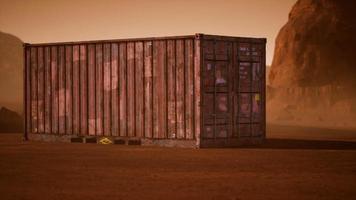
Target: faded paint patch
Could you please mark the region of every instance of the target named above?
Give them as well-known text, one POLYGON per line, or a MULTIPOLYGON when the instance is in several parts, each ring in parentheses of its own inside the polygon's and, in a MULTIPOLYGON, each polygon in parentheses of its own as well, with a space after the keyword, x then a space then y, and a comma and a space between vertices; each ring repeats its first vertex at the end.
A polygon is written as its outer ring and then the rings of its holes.
POLYGON ((102 133, 102 119, 100 118, 96 118, 95 120, 97 132, 100 133, 102 133))
POLYGON ((82 45, 80 45, 80 60, 85 61, 86 59, 86 46, 82 45))
POLYGON ((111 88, 112 90, 117 89, 118 85, 118 81, 117 70, 118 70, 117 66, 117 62, 118 61, 114 60, 112 62, 112 67, 111 82, 111 88))
POLYGON ((89 125, 89 135, 95 135, 95 129, 96 119, 95 118, 93 119, 89 119, 89 123, 88 121, 89 125))
POLYGON ((74 62, 78 62, 79 60, 79 51, 78 46, 74 46, 73 49, 74 49, 73 52, 73 60, 74 62))
POLYGON ((43 119, 43 110, 44 112, 43 104, 43 100, 39 100, 37 101, 38 103, 38 109, 39 107, 38 112, 38 119, 43 119))
POLYGON ((110 76, 108 72, 105 72, 104 81, 104 90, 106 91, 110 91, 111 89, 110 76))
POLYGON ((39 123, 38 127, 39 125, 38 130, 38 131, 42 133, 44 132, 44 127, 43 123, 39 123))
POLYGON ((36 120, 37 118, 37 101, 31 101, 31 106, 32 110, 31 108, 31 113, 32 119, 36 120))
POLYGON ((227 112, 228 108, 227 107, 227 98, 224 94, 224 96, 219 96, 218 99, 218 107, 219 111, 226 112, 227 112))
POLYGON ((59 116, 65 116, 65 96, 66 90, 64 89, 60 89, 58 92, 59 108, 59 116))

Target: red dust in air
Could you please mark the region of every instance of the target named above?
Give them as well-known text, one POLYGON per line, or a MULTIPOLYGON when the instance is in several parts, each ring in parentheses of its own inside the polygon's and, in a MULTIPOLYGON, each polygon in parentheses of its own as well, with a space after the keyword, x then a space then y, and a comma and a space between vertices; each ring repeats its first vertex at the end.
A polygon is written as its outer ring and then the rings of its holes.
MULTIPOLYGON (((320 0, 299 0, 292 9, 287 24, 283 26, 277 38, 275 52, 271 68, 268 68, 267 109, 268 124, 267 129, 267 138, 264 144, 247 148, 225 149, 201 149, 153 148, 113 145, 69 144, 57 143, 21 142, 22 134, 0 134, 0 199, 184 199, 353 199, 356 195, 355 155, 356 151, 355 115, 356 111, 355 89, 355 24, 354 1, 320 0)), ((9 104, 4 104, 11 108, 12 101, 18 106, 21 104, 21 91, 14 95, 9 95, 9 104)), ((21 42, 12 36, 17 46, 18 57, 14 54, 14 61, 22 60, 21 42)), ((1 82, 2 94, 12 94, 11 87, 7 87, 7 82, 1 82)), ((9 74, 0 73, 0 80, 12 81, 9 74)), ((14 78, 19 83, 22 79, 21 72, 16 72, 14 78)), ((6 51, 1 51, 2 55, 12 56, 6 51)), ((16 83, 17 88, 21 90, 21 84, 16 83)), ((229 29, 234 26, 225 26, 229 29)), ((18 64, 20 70, 22 63, 18 64)))

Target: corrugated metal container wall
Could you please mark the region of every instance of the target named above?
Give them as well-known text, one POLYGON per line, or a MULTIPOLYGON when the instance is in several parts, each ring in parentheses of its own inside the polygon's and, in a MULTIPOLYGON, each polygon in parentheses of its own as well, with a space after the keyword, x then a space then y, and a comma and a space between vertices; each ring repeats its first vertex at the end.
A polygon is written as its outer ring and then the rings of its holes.
POLYGON ((265 134, 264 98, 265 94, 264 83, 264 50, 265 40, 214 36, 198 34, 189 36, 119 40, 25 45, 25 132, 25 136, 33 139, 58 140, 65 140, 80 136, 85 139, 105 137, 118 141, 125 139, 138 139, 139 143, 172 146, 206 147, 211 146, 230 146, 239 144, 247 138, 264 138, 265 134))

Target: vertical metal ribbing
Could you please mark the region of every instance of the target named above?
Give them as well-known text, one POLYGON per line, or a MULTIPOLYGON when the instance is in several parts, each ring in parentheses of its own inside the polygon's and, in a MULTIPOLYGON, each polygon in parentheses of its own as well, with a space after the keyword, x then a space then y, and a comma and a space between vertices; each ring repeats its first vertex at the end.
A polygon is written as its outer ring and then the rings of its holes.
POLYGON ((137 90, 136 85, 136 42, 133 42, 133 49, 134 47, 133 54, 134 58, 133 59, 133 64, 134 72, 133 77, 134 75, 133 79, 134 85, 134 89, 133 91, 134 95, 133 99, 134 103, 133 111, 134 109, 134 118, 133 116, 134 120, 133 126, 134 132, 133 130, 134 137, 137 136, 136 129, 136 117, 137 115, 136 110, 137 112, 136 105, 136 88, 137 90))
POLYGON ((253 95, 254 97, 253 88, 253 72, 252 68, 253 70, 252 53, 252 46, 250 42, 249 45, 249 53, 250 59, 249 58, 250 63, 249 61, 250 70, 249 68, 250 74, 250 126, 249 124, 250 128, 250 136, 251 138, 253 134, 252 130, 253 131, 252 127, 253 123, 253 111, 252 113, 253 105, 253 95))
POLYGON ((28 64, 29 68, 28 73, 29 73, 28 77, 29 77, 29 107, 30 107, 29 112, 29 127, 30 133, 34 132, 32 130, 32 91, 33 93, 32 88, 32 80, 33 82, 31 74, 32 70, 32 61, 31 63, 32 54, 31 47, 29 47, 29 62, 28 64))
POLYGON ((263 95, 263 97, 261 98, 263 105, 263 137, 266 138, 266 84, 266 50, 266 42, 265 40, 263 44, 262 63, 263 63, 261 67, 262 67, 263 73, 263 82, 261 84, 263 95))
POLYGON ((229 114, 230 120, 229 118, 230 125, 228 135, 226 138, 232 138, 233 136, 233 124, 234 120, 233 119, 234 106, 233 99, 234 101, 233 90, 234 86, 233 77, 233 42, 229 42, 228 50, 227 54, 228 53, 229 64, 227 72, 228 72, 228 102, 228 107, 230 111, 229 114))
POLYGON ((236 73, 237 81, 237 113, 237 127, 238 133, 237 131, 237 136, 239 139, 241 135, 240 132, 240 108, 241 104, 240 99, 241 94, 240 93, 241 89, 240 78, 240 50, 240 43, 236 43, 237 49, 237 75, 236 73))
POLYGON ((233 120, 234 106, 234 90, 233 71, 233 49, 233 41, 229 42, 227 41, 229 46, 228 51, 229 66, 228 70, 229 84, 228 94, 229 98, 229 107, 230 111, 229 114, 230 120, 229 118, 230 124, 228 136, 229 139, 233 138, 233 126, 234 118, 233 120))
POLYGON ((79 105, 77 106, 79 106, 78 110, 79 108, 79 128, 78 126, 79 131, 78 135, 81 135, 81 96, 82 98, 81 91, 81 77, 80 79, 81 75, 81 50, 80 45, 78 45, 78 49, 79 53, 78 51, 79 56, 78 71, 79 85, 78 83, 79 89, 78 88, 79 93, 78 91, 79 98, 78 96, 79 101, 79 105))
POLYGON ((205 75, 204 72, 205 61, 204 48, 204 39, 202 34, 200 37, 199 35, 200 45, 200 56, 199 60, 200 68, 200 84, 199 89, 200 87, 200 109, 199 107, 200 115, 200 125, 199 123, 200 129, 200 133, 196 133, 199 134, 199 144, 201 147, 201 141, 204 134, 204 129, 203 125, 204 121, 204 112, 202 112, 202 107, 201 105, 205 106, 204 101, 204 97, 203 99, 204 94, 205 90, 204 92, 203 84, 205 75))
POLYGON ((121 73, 120 71, 123 66, 121 66, 120 54, 121 52, 121 42, 118 42, 117 44, 118 48, 117 55, 117 95, 118 113, 118 117, 117 121, 118 125, 118 136, 120 136, 122 135, 121 130, 121 119, 120 121, 121 116, 121 112, 122 112, 120 107, 121 103, 121 93, 120 95, 121 88, 121 84, 120 77, 121 73))
POLYGON ((46 49, 45 45, 42 49, 42 54, 43 70, 43 117, 42 115, 43 119, 43 132, 46 133, 46 113, 45 115, 46 111, 46 90, 47 92, 45 85, 46 87, 46 70, 45 53, 45 47, 46 49))
POLYGON ((102 61, 101 59, 102 63, 101 68, 102 68, 101 73, 102 71, 101 76, 102 76, 101 91, 102 89, 101 94, 102 94, 101 97, 101 104, 102 114, 101 118, 102 122, 102 135, 105 136, 105 122, 104 115, 105 117, 104 102, 105 104, 104 99, 104 91, 105 93, 104 88, 104 65, 105 53, 105 49, 104 49, 105 47, 103 43, 101 44, 102 48, 101 47, 102 51, 102 61))
POLYGON ((37 133, 41 133, 39 131, 39 63, 38 65, 39 57, 39 47, 36 47, 36 71, 35 69, 36 77, 36 113, 37 117, 36 121, 37 125, 36 130, 37 133))
POLYGON ((216 79, 215 81, 216 77, 216 49, 215 51, 216 45, 216 41, 214 38, 213 43, 213 55, 214 65, 213 63, 214 69, 214 89, 213 102, 214 118, 214 131, 213 136, 214 134, 214 140, 216 140, 216 132, 217 128, 216 121, 216 79))
POLYGON ((64 109, 65 111, 64 114, 65 112, 64 116, 65 114, 64 121, 64 134, 67 134, 67 116, 68 118, 67 111, 67 68, 66 70, 67 66, 67 50, 66 46, 62 47, 64 48, 64 60, 63 58, 64 62, 64 92, 65 90, 64 95, 64 109))
POLYGON ((73 88, 74 82, 74 57, 73 48, 74 50, 73 46, 75 45, 71 45, 71 67, 72 65, 71 70, 71 81, 72 79, 71 84, 72 82, 71 87, 71 99, 72 97, 71 104, 71 117, 72 115, 71 124, 72 124, 71 127, 71 133, 72 135, 74 131, 73 130, 74 124, 73 120, 74 122, 74 106, 73 108, 74 103, 73 98, 74 100, 74 92, 73 90, 74 86, 73 88))
POLYGON ((177 116, 177 39, 174 39, 174 55, 175 75, 174 79, 175 85, 174 89, 175 91, 174 90, 175 102, 175 132, 174 139, 178 138, 177 137, 177 131, 178 127, 177 122, 178 117, 177 116))
POLYGON ((58 66, 59 60, 59 54, 60 50, 59 52, 60 47, 58 46, 56 46, 57 50, 56 56, 57 58, 56 67, 57 65, 57 83, 56 81, 57 85, 55 86, 57 86, 56 90, 57 94, 57 134, 59 134, 59 123, 60 125, 59 120, 59 64, 58 66))
POLYGON ((154 75, 153 77, 154 70, 153 61, 154 57, 153 53, 154 43, 153 45, 154 41, 152 39, 151 42, 151 61, 150 59, 151 63, 151 80, 152 84, 151 91, 151 124, 152 122, 151 129, 152 129, 151 132, 151 137, 153 140, 154 136, 154 121, 153 117, 154 113, 154 103, 153 99, 154 93, 154 75))
POLYGON ((118 113, 117 122, 117 134, 119 137, 121 133, 120 132, 120 75, 120 67, 119 69, 120 63, 120 43, 116 43, 117 45, 117 62, 116 60, 117 66, 116 64, 117 72, 117 102, 117 115, 118 113))
MULTIPOLYGON (((65 57, 65 46, 63 45, 64 46, 60 46, 59 49, 63 48, 63 55, 61 51, 59 52, 60 54, 60 61, 58 61, 62 64, 59 66, 63 68, 61 69, 59 69, 60 74, 58 75, 62 77, 61 82, 63 81, 63 72, 62 74, 63 70, 65 73, 65 66, 66 68, 65 60, 64 55, 65 57)), ((66 110, 66 103, 65 105, 66 99, 66 90, 64 87, 64 111, 66 110)), ((64 135, 65 133, 65 122, 66 124, 65 116, 64 118, 64 135)), ((60 98, 58 101, 58 102, 60 106, 60 98)), ((59 92, 60 90, 61 89, 63 89, 59 87, 59 92)), ((65 115, 66 116, 65 112, 64 113, 64 117, 65 115)), ((65 79, 65 75, 64 73, 64 77, 65 79)), ((57 112, 60 113, 60 111, 57 112)), ((59 84, 59 79, 58 82, 59 84)), ((63 121, 63 116, 62 119, 63 121)), ((59 122, 61 121, 57 121, 59 122)), ((62 123, 58 123, 60 124, 62 123)), ((57 131, 59 132, 61 131, 57 131)), ((57 133, 59 134, 61 133, 57 133)))
POLYGON ((97 65, 97 50, 96 52, 97 47, 97 43, 95 43, 93 44, 94 48, 94 70, 93 68, 94 76, 94 81, 93 79, 94 83, 94 108, 91 109, 94 109, 94 116, 95 120, 94 127, 94 135, 97 135, 97 121, 96 123, 97 117, 97 112, 96 107, 97 109, 96 94, 97 87, 96 80, 97 75, 96 77, 97 65))
POLYGON ((187 133, 186 126, 187 128, 186 121, 186 90, 186 72, 187 72, 186 65, 186 41, 188 40, 184 39, 183 40, 183 84, 184 82, 183 91, 183 109, 184 113, 183 115, 184 133, 184 139, 186 139, 187 133))
POLYGON ((195 63, 196 65, 195 61, 196 57, 195 50, 195 44, 196 40, 194 38, 192 41, 192 45, 193 61, 193 76, 192 74, 193 78, 192 80, 193 86, 193 107, 192 105, 193 109, 192 115, 193 121, 193 138, 195 141, 196 137, 196 122, 195 105, 196 105, 195 103, 196 99, 195 94, 196 96, 195 86, 196 82, 195 84, 195 63))
POLYGON ((109 102, 110 112, 109 117, 110 121, 109 123, 110 127, 109 131, 110 129, 110 136, 112 136, 113 135, 112 126, 113 128, 112 123, 112 43, 110 43, 110 60, 109 58, 110 62, 110 97, 109 102))
POLYGON ((24 125, 24 139, 26 140, 30 139, 28 137, 28 128, 27 130, 28 123, 27 125, 28 120, 28 116, 27 109, 28 109, 27 96, 28 91, 27 84, 27 69, 28 65, 27 60, 27 46, 28 45, 24 44, 23 49, 23 81, 23 106, 24 112, 25 114, 23 123, 24 125))
POLYGON ((231 113, 232 121, 232 126, 231 124, 232 131, 231 129, 232 134, 231 137, 234 138, 237 130, 236 129, 236 114, 235 109, 237 100, 236 85, 237 83, 234 81, 237 80, 236 73, 237 69, 236 60, 235 56, 236 56, 235 42, 234 40, 231 44, 232 50, 231 49, 232 59, 232 65, 231 74, 232 80, 231 78, 232 86, 232 102, 231 106, 232 114, 231 113))
POLYGON ((199 35, 199 50, 200 58, 199 56, 200 81, 200 86, 199 84, 200 92, 200 102, 199 106, 200 114, 200 124, 196 125, 199 126, 200 126, 200 133, 196 133, 199 134, 199 142, 200 144, 202 140, 205 133, 204 119, 206 114, 206 113, 203 112, 205 108, 205 98, 204 100, 205 92, 207 92, 203 89, 205 88, 203 83, 204 83, 206 76, 205 67, 205 57, 204 50, 205 48, 204 43, 204 39, 203 35, 199 35))
POLYGON ((165 62, 164 66, 165 65, 164 69, 165 77, 165 82, 166 88, 165 86, 166 104, 166 120, 165 118, 166 123, 165 138, 168 139, 168 102, 169 104, 168 97, 168 60, 167 56, 168 58, 168 53, 167 40, 163 40, 165 41, 165 62))
POLYGON ((128 63, 128 57, 127 42, 125 42, 125 52, 126 50, 125 59, 125 69, 126 69, 125 71, 126 81, 125 85, 126 89, 125 88, 126 96, 125 94, 126 99, 125 104, 126 102, 126 107, 125 111, 126 111, 125 115, 126 121, 126 131, 125 136, 128 136, 128 111, 127 107, 128 103, 128 76, 127 77, 128 73, 127 66, 128 66, 127 61, 128 63))
POLYGON ((50 79, 50 93, 49 97, 50 95, 49 112, 49 118, 50 120, 49 125, 51 127, 49 127, 51 135, 53 132, 53 123, 52 125, 53 119, 52 120, 53 116, 53 110, 52 112, 53 108, 53 94, 52 89, 53 91, 52 76, 52 48, 53 47, 49 46, 49 57, 50 63, 49 67, 50 73, 49 71, 50 79))
POLYGON ((145 138, 146 136, 146 130, 145 132, 146 126, 145 121, 146 109, 145 98, 146 94, 145 83, 145 62, 145 43, 146 42, 142 41, 142 50, 143 48, 142 57, 143 66, 142 69, 142 83, 143 93, 142 97, 143 115, 142 114, 143 120, 142 137, 145 138))
POLYGON ((88 45, 89 44, 85 45, 86 55, 86 98, 87 104, 86 102, 87 108, 87 112, 86 110, 87 116, 86 124, 87 128, 87 135, 89 135, 89 66, 88 68, 89 64, 89 50, 88 45))
POLYGON ((174 69, 175 73, 174 80, 174 109, 175 125, 174 138, 175 140, 178 136, 177 132, 178 128, 178 124, 177 122, 178 118, 177 109, 177 39, 174 39, 174 69))

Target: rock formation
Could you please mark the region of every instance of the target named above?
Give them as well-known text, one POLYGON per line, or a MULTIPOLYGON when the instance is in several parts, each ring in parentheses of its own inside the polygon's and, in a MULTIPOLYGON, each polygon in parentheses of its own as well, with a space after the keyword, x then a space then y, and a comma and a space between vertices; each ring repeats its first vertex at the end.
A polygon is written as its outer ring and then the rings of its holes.
POLYGON ((21 113, 22 111, 22 98, 23 88, 22 84, 23 74, 23 54, 22 41, 18 38, 12 35, 0 32, 0 107, 5 106, 14 110, 21 113))
POLYGON ((23 119, 20 115, 15 112, 8 109, 4 107, 3 107, 1 108, 0 109, 0 133, 15 133, 22 132, 23 130, 23 119))
POLYGON ((352 126, 352 121, 356 119, 356 102, 355 98, 356 78, 356 1, 320 0, 298 0, 290 12, 288 22, 282 28, 277 36, 276 43, 275 54, 269 74, 268 99, 267 111, 269 121, 283 121, 294 122, 303 124, 307 123, 314 124, 332 126, 352 126))

